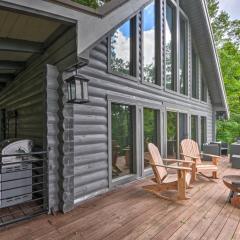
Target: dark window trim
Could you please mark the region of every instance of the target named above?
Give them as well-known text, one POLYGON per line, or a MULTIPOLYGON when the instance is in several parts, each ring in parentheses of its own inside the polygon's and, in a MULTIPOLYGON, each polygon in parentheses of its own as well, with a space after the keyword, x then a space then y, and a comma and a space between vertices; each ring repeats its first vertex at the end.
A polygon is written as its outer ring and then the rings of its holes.
POLYGON ((107 40, 108 50, 108 54, 107 69, 108 73, 124 78, 129 80, 138 81, 139 70, 138 69, 138 51, 138 32, 137 28, 138 24, 138 20, 139 14, 129 17, 131 18, 126 19, 122 22, 116 27, 114 29, 109 35, 107 40), (115 71, 114 72, 111 68, 111 38, 114 32, 126 22, 130 20, 130 69, 130 75, 126 74, 115 71))
POLYGON ((161 74, 162 70, 162 64, 163 66, 162 59, 162 53, 161 49, 162 43, 162 27, 161 29, 162 23, 162 1, 158 0, 153 0, 144 6, 144 7, 141 11, 141 20, 142 18, 141 25, 141 34, 142 42, 141 47, 142 57, 141 64, 142 62, 141 73, 141 79, 142 83, 147 85, 149 86, 156 87, 160 89, 163 89, 162 76, 161 74), (143 12, 145 8, 149 5, 153 3, 154 1, 155 7, 155 83, 153 83, 149 82, 144 79, 144 69, 143 71, 144 65, 144 61, 143 63, 144 55, 144 46, 143 31, 144 17, 143 12))
POLYGON ((207 142, 207 136, 208 132, 207 127, 207 120, 208 120, 207 116, 200 116, 200 130, 201 128, 200 136, 201 140, 200 138, 201 146, 202 149, 202 144, 207 142), (202 130, 202 119, 206 120, 205 121, 205 126, 204 139, 202 143, 202 135, 203 137, 202 133, 203 135, 202 130))
POLYGON ((177 72, 178 66, 178 43, 178 4, 172 0, 165 0, 165 7, 164 11, 165 11, 164 17, 165 15, 164 22, 164 37, 165 35, 164 42, 164 88, 165 90, 169 90, 173 92, 178 92, 178 70, 177 72), (172 44, 173 46, 173 67, 172 65, 173 71, 173 75, 174 89, 170 89, 166 87, 166 23, 167 25, 166 16, 166 9, 168 3, 172 8, 176 9, 175 10, 174 21, 173 21, 175 26, 174 27, 173 36, 174 36, 172 44))
POLYGON ((196 48, 192 41, 192 45, 191 52, 193 55, 193 51, 195 53, 196 57, 196 77, 197 75, 196 82, 196 90, 195 88, 197 96, 195 98, 193 95, 193 89, 192 85, 193 81, 193 59, 191 56, 191 73, 192 71, 191 78, 191 99, 195 100, 199 102, 200 100, 200 60, 197 50, 196 52, 196 48))
POLYGON ((200 91, 201 95, 200 97, 201 103, 208 103, 208 90, 207 86, 206 79, 203 74, 203 69, 201 66, 201 84, 200 91), (201 88, 205 87, 204 88, 204 89, 201 88))
POLYGON ((129 102, 127 98, 119 98, 119 100, 118 97, 111 98, 109 96, 108 101, 108 173, 108 177, 109 189, 112 189, 114 186, 130 182, 136 179, 137 178, 139 173, 138 168, 139 163, 137 157, 138 153, 136 152, 138 151, 137 142, 138 135, 137 131, 138 123, 137 125, 138 117, 138 106, 136 102, 130 101, 129 102), (118 104, 127 105, 133 107, 133 127, 134 125, 133 132, 133 148, 134 146, 133 154, 133 158, 135 161, 133 168, 135 168, 135 173, 120 177, 116 179, 112 179, 112 104, 118 104))
POLYGON ((183 97, 187 97, 190 98, 190 93, 191 91, 189 90, 190 82, 189 70, 190 64, 189 66, 190 60, 190 52, 189 48, 190 40, 190 31, 191 33, 189 19, 187 15, 180 6, 179 1, 167 0, 165 0, 165 20, 164 18, 165 26, 165 32, 166 30, 166 7, 168 3, 171 7, 175 8, 175 31, 173 36, 175 37, 173 45, 174 56, 173 63, 173 67, 174 85, 174 89, 170 89, 166 87, 166 74, 165 70, 166 64, 166 39, 164 39, 164 57, 165 55, 164 64, 164 68, 163 73, 164 77, 164 90, 168 92, 172 92, 173 94, 177 94, 183 97), (180 19, 181 15, 183 17, 186 23, 186 28, 185 43, 186 47, 185 60, 185 71, 186 77, 185 93, 181 93, 180 84, 179 72, 180 64, 180 19))
POLYGON ((176 138, 177 144, 177 155, 176 159, 180 158, 179 157, 179 149, 180 151, 179 146, 179 112, 180 111, 176 110, 170 108, 167 108, 166 111, 166 139, 165 137, 166 141, 166 158, 168 154, 168 112, 176 113, 177 117, 177 140, 176 138))
POLYGON ((166 130, 165 139, 166 153, 166 157, 167 155, 167 126, 168 128, 167 119, 167 114, 168 112, 172 112, 177 113, 177 143, 178 159, 180 156, 180 144, 179 127, 179 119, 180 119, 179 115, 182 114, 186 114, 187 118, 187 130, 188 138, 190 138, 191 133, 190 124, 191 124, 189 120, 189 116, 191 116, 188 111, 183 109, 179 109, 168 107, 166 107, 166 120, 165 118, 166 124, 166 130))
POLYGON ((107 97, 108 107, 108 114, 107 112, 108 118, 108 185, 109 189, 111 189, 115 186, 130 182, 134 180, 136 180, 139 175, 139 168, 138 153, 139 149, 138 144, 139 139, 138 134, 138 127, 139 123, 138 110, 139 107, 136 101, 128 97, 124 97, 108 95, 107 97), (135 160, 135 164, 134 168, 136 173, 131 174, 115 179, 112 178, 112 105, 113 103, 131 106, 134 107, 133 118, 133 142, 134 150, 133 157, 135 160))
MULTIPOLYGON (((185 39, 184 37, 185 43, 185 85, 185 93, 181 93, 181 90, 179 86, 179 92, 182 95, 189 96, 189 35, 190 29, 189 25, 189 20, 187 16, 181 8, 179 8, 180 13, 179 18, 179 35, 180 33, 180 20, 181 16, 184 20, 185 22, 185 39)), ((180 63, 180 45, 179 47, 179 63, 180 63)), ((179 67, 178 72, 180 69, 180 64, 179 64, 179 67)), ((180 39, 179 41, 179 46, 180 44, 180 39)), ((179 81, 179 85, 180 85, 180 79, 179 81)))
POLYGON ((191 114, 190 115, 190 137, 192 140, 192 117, 196 117, 196 124, 197 122, 196 131, 197 129, 196 136, 196 141, 199 145, 199 139, 201 132, 199 130, 199 126, 200 128, 199 124, 199 120, 200 118, 198 114, 193 114, 195 113, 191 114))
MULTIPOLYGON (((149 109, 153 110, 157 112, 157 146, 160 150, 161 149, 163 144, 162 143, 162 135, 161 131, 163 130, 161 127, 162 122, 161 118, 161 114, 163 110, 163 109, 156 108, 147 106, 143 106, 142 117, 143 120, 142 125, 143 136, 142 141, 143 139, 143 146, 142 151, 144 154, 144 109, 149 109)), ((149 171, 147 170, 149 169, 144 169, 144 159, 142 159, 143 169, 142 168, 143 172, 149 171)))

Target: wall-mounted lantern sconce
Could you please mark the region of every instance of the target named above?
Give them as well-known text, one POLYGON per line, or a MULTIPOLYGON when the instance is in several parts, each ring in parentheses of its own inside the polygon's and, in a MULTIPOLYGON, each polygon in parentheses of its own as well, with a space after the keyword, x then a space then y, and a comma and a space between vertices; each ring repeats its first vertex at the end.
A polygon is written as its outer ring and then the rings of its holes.
POLYGON ((67 70, 72 72, 75 69, 74 75, 73 75, 65 80, 67 84, 68 94, 68 103, 72 103, 81 104, 89 102, 88 88, 88 84, 89 80, 84 77, 83 76, 78 74, 77 69, 79 68, 79 64, 78 64, 73 67, 67 70))
POLYGON ((89 80, 85 78, 80 75, 74 75, 67 79, 66 79, 68 91, 68 103, 74 103, 81 104, 89 102, 88 89, 88 84, 89 80))

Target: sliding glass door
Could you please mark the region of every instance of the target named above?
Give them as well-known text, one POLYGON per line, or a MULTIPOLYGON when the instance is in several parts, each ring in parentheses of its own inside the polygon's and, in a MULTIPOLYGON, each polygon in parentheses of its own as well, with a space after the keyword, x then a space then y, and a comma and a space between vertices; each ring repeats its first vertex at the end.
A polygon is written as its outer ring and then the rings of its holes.
POLYGON ((179 158, 179 147, 182 140, 188 138, 188 116, 186 113, 172 112, 168 111, 167 114, 167 158, 174 159, 179 158))
POLYGON ((159 112, 157 110, 146 108, 145 107, 143 112, 144 118, 144 169, 151 167, 149 163, 150 157, 148 150, 148 144, 151 143, 152 143, 159 147, 160 137, 160 133, 158 130, 158 124, 160 124, 160 121, 158 121, 158 114, 159 112))
POLYGON ((188 115, 185 113, 179 113, 179 143, 181 143, 181 141, 187 138, 188 138, 188 115))
POLYGON ((197 142, 198 144, 198 116, 196 115, 192 115, 191 118, 191 139, 197 142))
POLYGON ((167 158, 172 159, 176 159, 178 156, 178 113, 176 112, 167 112, 167 158))
POLYGON ((127 105, 112 103, 112 161, 112 179, 115 179, 135 173, 136 165, 135 155, 134 152, 135 148, 134 143, 134 131, 135 133, 134 124, 134 117, 135 107, 127 105))
POLYGON ((207 118, 202 116, 201 119, 201 149, 203 146, 203 144, 207 142, 207 118))

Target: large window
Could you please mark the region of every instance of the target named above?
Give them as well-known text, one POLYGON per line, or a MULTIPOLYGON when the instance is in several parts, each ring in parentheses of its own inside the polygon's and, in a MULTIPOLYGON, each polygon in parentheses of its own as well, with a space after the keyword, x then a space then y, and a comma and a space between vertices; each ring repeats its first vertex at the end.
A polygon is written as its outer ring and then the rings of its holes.
POLYGON ((191 118, 191 139, 197 142, 198 142, 198 116, 194 115, 192 115, 191 118))
POLYGON ((176 91, 176 84, 174 72, 175 70, 175 60, 174 62, 175 57, 175 53, 176 39, 175 35, 176 35, 175 13, 176 9, 169 3, 167 3, 166 10, 166 23, 165 42, 166 46, 165 47, 165 74, 166 88, 172 90, 176 91))
POLYGON ((131 174, 135 173, 134 141, 134 127, 133 129, 134 123, 134 107, 126 105, 118 104, 113 103, 112 106, 112 178, 114 179, 131 174))
POLYGON ((188 93, 188 77, 187 64, 188 60, 187 41, 188 37, 187 34, 187 23, 184 17, 180 14, 180 59, 179 70, 180 88, 180 93, 187 95, 188 93))
POLYGON ((148 152, 148 143, 152 143, 158 146, 158 136, 160 135, 158 132, 158 111, 153 109, 145 108, 144 111, 144 168, 148 168, 150 166, 149 164, 150 156, 148 152))
POLYGON ((193 47, 192 50, 192 97, 196 99, 199 99, 199 74, 198 59, 197 55, 193 47))
POLYGON ((205 117, 201 117, 201 146, 202 148, 203 144, 207 142, 207 118, 205 117))
POLYGON ((178 154, 178 113, 176 112, 167 112, 167 157, 171 159, 176 158, 177 158, 178 154))
POLYGON ((111 52, 110 61, 110 67, 113 72, 115 72, 127 75, 134 75, 133 62, 132 50, 133 40, 133 33, 132 28, 134 19, 127 21, 114 32, 111 37, 110 52, 111 52))
POLYGON ((146 7, 144 8, 143 13, 143 55, 143 76, 145 81, 152 83, 156 83, 155 58, 155 7, 155 3, 154 1, 146 7))

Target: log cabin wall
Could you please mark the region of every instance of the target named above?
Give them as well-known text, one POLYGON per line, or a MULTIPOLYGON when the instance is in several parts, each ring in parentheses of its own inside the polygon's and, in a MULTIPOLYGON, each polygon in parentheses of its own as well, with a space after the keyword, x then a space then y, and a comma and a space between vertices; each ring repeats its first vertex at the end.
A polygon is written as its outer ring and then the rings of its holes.
MULTIPOLYGON (((108 129, 108 99, 113 97, 126 99, 126 103, 132 102, 140 108, 145 104, 149 107, 154 107, 158 106, 160 109, 164 108, 163 112, 165 115, 168 108, 174 109, 180 112, 185 112, 207 117, 207 140, 212 142, 212 131, 213 123, 212 118, 213 110, 209 94, 207 103, 202 103, 199 101, 193 102, 192 99, 179 96, 172 93, 168 93, 162 90, 142 84, 139 79, 134 81, 114 75, 108 72, 108 44, 107 39, 105 39, 90 51, 90 62, 88 66, 83 68, 81 72, 90 80, 89 87, 90 103, 81 105, 74 105, 74 149, 75 153, 74 180, 75 202, 76 204, 86 199, 104 192, 108 191, 109 186, 108 139, 109 134, 108 129)), ((166 148, 166 144, 164 141, 165 136, 163 134, 162 139, 162 149, 166 148)), ((139 156, 141 153, 141 149, 139 149, 139 156)), ((164 125, 162 131, 164 133, 164 125)))

